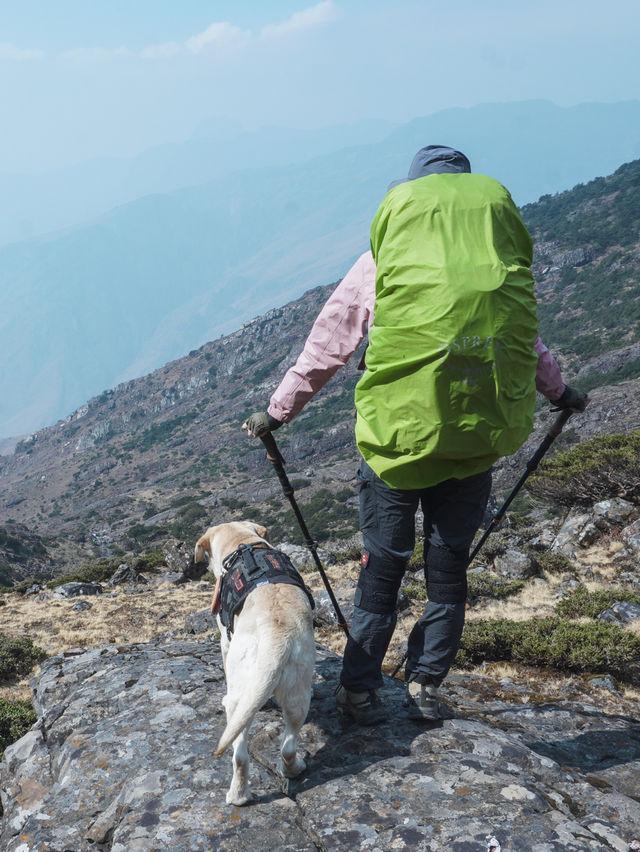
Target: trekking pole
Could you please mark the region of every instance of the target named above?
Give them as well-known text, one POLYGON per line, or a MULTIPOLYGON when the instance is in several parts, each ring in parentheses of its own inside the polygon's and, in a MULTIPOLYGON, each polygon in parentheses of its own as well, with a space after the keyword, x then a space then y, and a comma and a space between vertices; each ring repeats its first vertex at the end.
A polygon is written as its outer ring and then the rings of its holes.
POLYGON ((282 486, 283 492, 288 499, 295 514, 305 540, 305 544, 312 554, 315 564, 321 576, 337 617, 338 624, 348 638, 349 634, 348 626, 342 613, 327 576, 317 553, 316 544, 311 537, 294 495, 294 490, 284 469, 284 460, 277 446, 272 432, 267 432, 260 436, 267 452, 267 459, 272 462, 282 486))
MULTIPOLYGON (((545 436, 535 453, 527 463, 525 470, 512 490, 507 497, 502 505, 494 514, 488 526, 469 557, 467 567, 471 564, 491 533, 498 527, 508 508, 530 474, 535 470, 553 442, 560 434, 566 423, 575 411, 566 408, 557 417, 545 436)), ((392 679, 396 676, 408 657, 408 650, 392 673, 392 679)))

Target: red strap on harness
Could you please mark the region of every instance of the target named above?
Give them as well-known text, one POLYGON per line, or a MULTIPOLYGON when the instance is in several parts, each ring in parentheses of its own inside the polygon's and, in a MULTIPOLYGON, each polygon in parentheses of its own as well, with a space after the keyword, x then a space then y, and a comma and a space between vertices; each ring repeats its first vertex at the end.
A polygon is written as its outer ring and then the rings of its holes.
POLYGON ((216 581, 213 597, 211 605, 211 612, 214 616, 219 612, 221 604, 221 588, 222 590, 221 576, 219 576, 216 581))

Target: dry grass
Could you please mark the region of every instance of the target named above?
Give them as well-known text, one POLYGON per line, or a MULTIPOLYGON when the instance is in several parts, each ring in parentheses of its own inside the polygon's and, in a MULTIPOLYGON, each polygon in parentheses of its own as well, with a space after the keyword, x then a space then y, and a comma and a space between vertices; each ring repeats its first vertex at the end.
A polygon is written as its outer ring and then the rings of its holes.
MULTIPOLYGON (((7 605, 2 608, 2 632, 13 637, 27 636, 51 655, 73 648, 88 648, 114 644, 141 643, 170 632, 183 637, 185 617, 210 606, 212 587, 205 583, 190 583, 179 586, 167 583, 145 585, 140 593, 119 586, 116 597, 101 596, 86 598, 92 605, 91 610, 76 612, 73 608, 78 599, 37 601, 32 597, 8 594, 3 597, 7 605)), ((481 672, 498 681, 508 679, 532 687, 523 697, 511 696, 511 700, 537 700, 544 696, 566 698, 570 695, 586 697, 602 693, 601 700, 609 708, 620 700, 606 691, 593 688, 580 678, 503 663, 493 663, 483 667, 481 672)), ((518 621, 550 615, 557 601, 556 589, 561 580, 557 575, 547 575, 547 584, 529 582, 518 594, 500 601, 481 599, 467 610, 467 619, 508 618, 518 621)), ((409 607, 398 614, 398 622, 384 664, 384 671, 390 675, 404 655, 408 636, 416 620, 423 613, 424 601, 411 601, 409 607)), ((348 585, 349 591, 345 596, 350 600, 359 572, 359 561, 324 567, 335 592, 348 585)), ((316 640, 342 657, 347 639, 338 627, 317 627, 316 640)), ((0 688, 0 698, 31 698, 29 678, 37 675, 37 670, 22 681, 0 688)), ((315 569, 304 571, 304 580, 314 592, 325 588, 319 573, 315 569)), ((624 689, 621 701, 639 702, 639 690, 624 689)), ((602 575, 607 566, 605 559, 596 557, 602 575)), ((640 620, 627 628, 640 635, 640 620)), ((603 588, 603 583, 589 582, 588 588, 603 588)))
MULTIPOLYGON (((178 586, 168 583, 153 586, 145 586, 140 594, 120 586, 114 598, 103 595, 87 598, 37 600, 17 594, 6 594, 3 598, 6 604, 2 609, 2 633, 14 638, 28 637, 51 656, 73 648, 91 648, 114 644, 142 643, 169 631, 183 632, 185 617, 211 605, 212 588, 206 583, 192 583, 178 586), (85 611, 73 611, 78 600, 88 600, 92 608, 85 611)), ((0 688, 0 698, 31 698, 28 679, 35 675, 37 670, 23 680, 0 688)))
POLYGON ((547 583, 543 584, 531 582, 527 583, 521 591, 505 599, 479 599, 467 612, 467 620, 473 620, 497 618, 505 618, 515 621, 523 621, 535 617, 543 617, 553 614, 553 608, 557 602, 555 589, 559 582, 557 578, 549 576, 547 583))

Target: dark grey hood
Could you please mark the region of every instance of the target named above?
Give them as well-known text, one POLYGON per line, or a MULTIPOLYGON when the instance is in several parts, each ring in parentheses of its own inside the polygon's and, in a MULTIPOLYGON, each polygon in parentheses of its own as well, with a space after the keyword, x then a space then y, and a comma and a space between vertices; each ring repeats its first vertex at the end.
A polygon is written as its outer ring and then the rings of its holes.
POLYGON ((429 145, 419 150, 412 161, 407 178, 397 180, 389 184, 388 190, 402 183, 432 174, 471 172, 470 162, 466 156, 461 152, 446 146, 436 145, 429 145))

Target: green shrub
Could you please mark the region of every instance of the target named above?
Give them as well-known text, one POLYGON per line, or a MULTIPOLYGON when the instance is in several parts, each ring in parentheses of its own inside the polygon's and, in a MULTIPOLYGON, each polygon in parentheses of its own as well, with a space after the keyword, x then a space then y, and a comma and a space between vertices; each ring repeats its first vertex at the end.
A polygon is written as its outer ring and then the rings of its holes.
POLYGON ((163 533, 163 530, 159 527, 155 525, 148 525, 140 523, 137 523, 130 526, 126 531, 127 536, 135 541, 139 544, 146 544, 163 533))
POLYGON ((33 644, 32 640, 26 637, 15 639, 0 633, 0 682, 28 674, 34 666, 47 657, 46 652, 33 644))
POLYGON ((529 480, 528 488, 535 494, 548 500, 558 502, 566 506, 579 505, 589 505, 608 498, 621 497, 633 501, 640 501, 640 431, 636 430, 626 435, 617 434, 595 437, 567 451, 559 453, 552 459, 544 461, 529 480))
POLYGON ((465 627, 459 652, 456 658, 456 664, 464 668, 487 661, 501 661, 521 663, 541 667, 550 667, 561 671, 574 672, 608 673, 620 680, 635 685, 640 684, 640 637, 607 622, 578 623, 550 617, 519 622, 502 619, 468 621, 465 627))
POLYGON ((203 520, 209 516, 209 510, 193 500, 183 507, 175 521, 169 526, 169 531, 174 537, 183 541, 189 541, 197 539, 202 534, 204 527, 203 520))
POLYGON ((640 595, 626 590, 612 588, 589 591, 585 586, 580 586, 570 591, 554 608, 558 616, 571 619, 583 617, 595 618, 618 601, 623 601, 640 605, 640 595))
POLYGON ((37 717, 30 702, 23 700, 11 701, 0 698, 0 760, 5 749, 24 735, 36 721, 37 717))
POLYGON ((166 565, 166 561, 163 549, 161 548, 157 548, 143 554, 136 560, 135 565, 136 570, 140 571, 151 570, 162 567, 166 565))
POLYGON ((68 574, 54 579, 47 582, 47 587, 51 589, 70 582, 100 583, 109 580, 117 569, 121 561, 119 557, 115 559, 107 559, 91 564, 87 564, 68 574))
POLYGON ((498 575, 485 571, 479 574, 468 574, 468 599, 471 604, 481 598, 499 599, 503 599, 519 592, 525 585, 525 581, 515 580, 510 581, 502 579, 498 575))
POLYGON ((50 578, 50 576, 45 577, 40 574, 35 574, 29 579, 21 581, 10 587, 0 586, 0 594, 5 594, 12 593, 23 594, 36 583, 46 583, 50 578))
POLYGON ((574 563, 565 555, 561 553, 554 553, 547 551, 542 553, 532 553, 531 555, 539 567, 543 570, 553 574, 569 573, 573 573, 575 569, 574 563))

